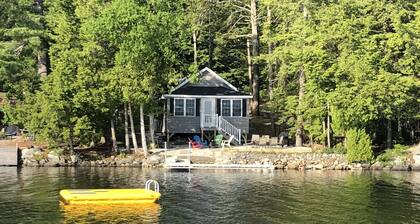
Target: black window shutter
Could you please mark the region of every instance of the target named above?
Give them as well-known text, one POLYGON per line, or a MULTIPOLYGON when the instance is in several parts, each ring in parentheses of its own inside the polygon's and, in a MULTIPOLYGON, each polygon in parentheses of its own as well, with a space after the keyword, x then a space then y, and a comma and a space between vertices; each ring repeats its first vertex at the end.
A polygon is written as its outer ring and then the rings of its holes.
POLYGON ((245 117, 247 116, 247 99, 242 99, 243 103, 242 101, 242 116, 245 117))
POLYGON ((200 99, 198 97, 196 100, 196 116, 200 116, 200 105, 201 107, 200 103, 200 99))
POLYGON ((175 99, 171 98, 169 100, 169 113, 172 117, 174 114, 174 100, 175 99))
POLYGON ((221 116, 221 110, 220 105, 221 107, 220 103, 221 105, 221 100, 220 99, 216 99, 216 113, 219 115, 217 116, 221 116))

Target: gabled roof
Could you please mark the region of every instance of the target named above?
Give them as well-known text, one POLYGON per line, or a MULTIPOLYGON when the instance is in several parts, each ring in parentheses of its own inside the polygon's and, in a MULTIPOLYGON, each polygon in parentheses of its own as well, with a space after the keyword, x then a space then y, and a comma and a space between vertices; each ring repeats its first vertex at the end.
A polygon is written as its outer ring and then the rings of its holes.
POLYGON ((239 92, 237 88, 232 85, 212 70, 210 68, 206 67, 199 72, 199 81, 196 83, 192 83, 191 84, 190 79, 186 79, 179 85, 173 89, 170 93, 173 94, 177 94, 177 92, 184 92, 185 94, 185 90, 183 91, 179 89, 183 89, 187 87, 196 87, 194 88, 201 87, 208 88, 209 92, 211 87, 213 89, 217 89, 221 90, 222 88, 226 90, 223 91, 235 92, 239 92))

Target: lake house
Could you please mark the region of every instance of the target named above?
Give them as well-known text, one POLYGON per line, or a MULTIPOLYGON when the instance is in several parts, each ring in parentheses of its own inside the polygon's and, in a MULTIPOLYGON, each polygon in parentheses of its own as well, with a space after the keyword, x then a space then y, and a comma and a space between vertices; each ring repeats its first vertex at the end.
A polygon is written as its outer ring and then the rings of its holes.
POLYGON ((219 132, 227 137, 234 136, 233 143, 240 144, 244 142, 249 131, 249 121, 248 102, 253 96, 239 91, 236 87, 232 85, 209 68, 204 68, 199 73, 198 80, 193 83, 190 79, 186 79, 169 93, 162 96, 166 101, 166 108, 169 108, 166 118, 166 123, 165 127, 168 139, 176 133, 194 133, 201 134, 201 137, 210 140, 219 132))

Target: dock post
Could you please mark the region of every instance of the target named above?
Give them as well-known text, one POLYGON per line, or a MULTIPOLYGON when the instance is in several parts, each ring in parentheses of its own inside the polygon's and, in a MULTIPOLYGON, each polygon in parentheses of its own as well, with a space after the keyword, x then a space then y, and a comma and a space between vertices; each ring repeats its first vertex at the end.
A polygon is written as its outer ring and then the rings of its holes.
POLYGON ((164 153, 165 160, 165 164, 167 160, 167 143, 165 140, 164 145, 165 155, 164 153))
POLYGON ((189 173, 190 172, 191 164, 191 150, 192 150, 191 146, 191 142, 189 142, 188 155, 188 161, 189 167, 188 165, 189 169, 189 173))

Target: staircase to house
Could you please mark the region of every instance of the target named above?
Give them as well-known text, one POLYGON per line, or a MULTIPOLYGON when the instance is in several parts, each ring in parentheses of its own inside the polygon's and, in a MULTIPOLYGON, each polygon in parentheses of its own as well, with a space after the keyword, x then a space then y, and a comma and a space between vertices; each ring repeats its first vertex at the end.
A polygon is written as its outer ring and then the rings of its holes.
POLYGON ((227 138, 231 137, 229 136, 234 136, 232 143, 232 144, 236 145, 240 145, 242 141, 242 130, 236 127, 228 121, 221 116, 220 116, 216 115, 203 115, 201 118, 201 128, 215 128, 227 138))

